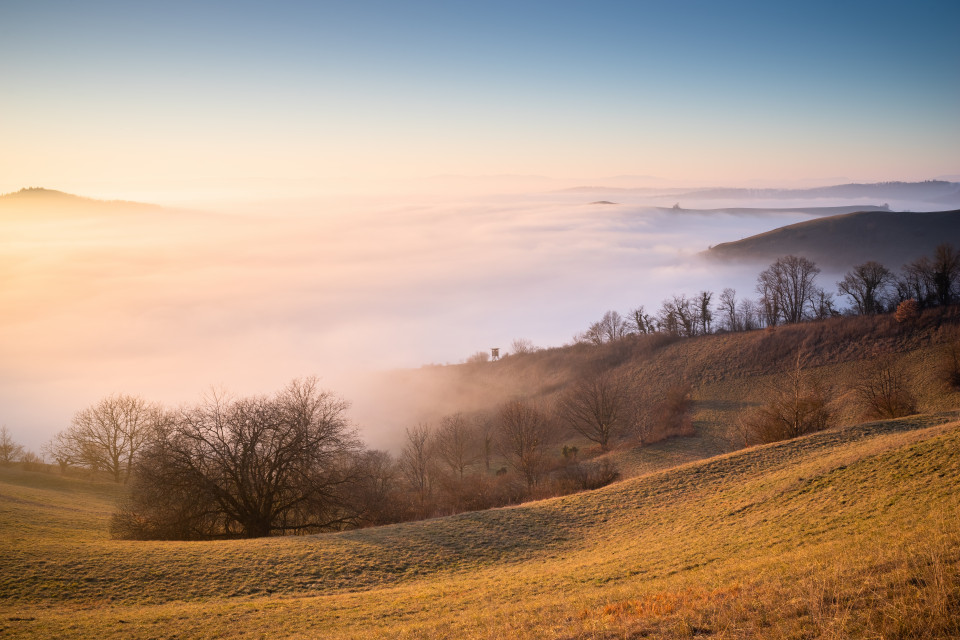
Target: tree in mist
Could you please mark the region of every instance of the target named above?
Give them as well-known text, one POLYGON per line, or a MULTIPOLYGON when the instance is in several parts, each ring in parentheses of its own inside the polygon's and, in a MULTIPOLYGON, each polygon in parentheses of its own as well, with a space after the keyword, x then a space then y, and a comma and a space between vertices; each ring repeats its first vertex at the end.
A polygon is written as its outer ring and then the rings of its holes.
POLYGON ((407 515, 404 502, 398 494, 398 464, 387 451, 369 450, 358 454, 355 469, 356 482, 349 495, 358 516, 358 523, 362 526, 376 526, 403 521, 407 515))
POLYGON ((79 465, 109 473, 116 482, 127 482, 132 471, 134 460, 149 437, 162 419, 162 413, 159 407, 135 396, 125 395, 113 395, 75 414, 69 428, 57 434, 44 449, 62 465, 79 465))
POLYGON ((486 471, 490 471, 493 457, 496 446, 496 420, 490 415, 484 412, 474 416, 473 423, 474 438, 477 443, 486 471))
POLYGON ((728 331, 735 332, 742 330, 742 324, 737 307, 736 290, 732 288, 725 288, 721 293, 719 297, 719 306, 718 311, 720 315, 723 325, 728 331))
POLYGON ((832 293, 824 291, 823 289, 817 288, 810 306, 812 317, 817 320, 822 320, 839 315, 835 307, 832 293))
POLYGON ((950 304, 960 298, 960 253, 952 245, 944 243, 936 247, 931 264, 931 272, 929 276, 937 304, 944 305, 950 304))
POLYGON ((433 446, 437 456, 459 480, 463 480, 465 469, 477 460, 477 449, 474 431, 463 414, 459 413, 447 416, 442 419, 433 439, 433 446))
POLYGON ((607 343, 613 342, 622 339, 629 331, 629 327, 627 321, 616 311, 611 310, 606 312, 600 320, 591 324, 586 331, 574 336, 575 343, 584 343, 598 346, 607 343))
POLYGON ((951 304, 960 299, 960 252, 951 244, 945 243, 936 247, 932 257, 925 256, 905 265, 895 283, 897 295, 900 301, 912 298, 917 300, 921 307, 951 304))
POLYGON ((4 425, 0 427, 0 464, 8 465, 19 460, 24 453, 22 445, 16 443, 7 427, 4 425))
POLYGON ((349 403, 319 388, 316 378, 295 381, 273 396, 232 399, 214 393, 197 406, 178 411, 165 429, 157 430, 139 458, 129 500, 114 517, 112 527, 116 536, 137 538, 182 538, 257 537, 280 533, 314 532, 341 528, 357 521, 358 513, 346 490, 356 479, 359 442, 344 415, 349 403))
POLYGON ((538 350, 531 340, 524 338, 517 338, 512 341, 511 348, 511 353, 518 355, 533 353, 538 350))
POLYGON ((621 373, 605 370, 600 370, 581 376, 562 394, 557 402, 556 412, 560 419, 578 433, 599 445, 603 451, 608 450, 610 442, 618 437, 627 425, 629 414, 630 391, 628 378, 621 373))
POLYGON ((700 309, 699 301, 681 294, 670 297, 664 300, 658 315, 659 327, 666 333, 683 337, 692 337, 698 335, 701 326, 700 309))
POLYGON ((713 313, 711 307, 711 301, 714 294, 709 291, 701 291, 697 297, 697 313, 700 324, 700 333, 703 335, 709 334, 712 328, 711 324, 713 320, 713 313))
POLYGON ((465 361, 466 364, 479 364, 489 362, 491 357, 489 353, 485 351, 477 351, 472 355, 468 357, 465 361))
POLYGON ((813 303, 819 290, 815 283, 815 279, 820 270, 813 262, 803 257, 789 255, 778 259, 758 276, 757 291, 760 295, 766 323, 770 327, 782 321, 786 323, 799 323, 807 317, 807 307, 813 303))
POLYGON ((786 374, 786 379, 771 383, 765 390, 766 398, 761 406, 740 415, 739 422, 746 444, 758 444, 790 439, 827 428, 831 418, 827 391, 817 376, 808 370, 806 357, 802 352, 798 352, 794 366, 786 374))
POLYGON ((935 296, 932 290, 932 268, 928 257, 922 257, 914 261, 904 265, 894 284, 897 293, 897 297, 900 302, 912 299, 916 301, 919 307, 927 307, 934 303, 935 296))
POLYGON ((853 302, 858 314, 863 315, 872 315, 883 312, 885 306, 886 288, 894 282, 894 275, 880 263, 873 261, 868 261, 855 267, 844 276, 843 280, 837 283, 838 289, 842 295, 848 296, 853 302))
POLYGON ((641 305, 631 311, 628 323, 628 330, 633 333, 642 334, 650 334, 657 331, 656 319, 646 313, 644 306, 641 305))
POLYGON ((763 324, 763 315, 760 307, 753 299, 745 298, 740 300, 737 306, 741 330, 746 331, 750 331, 760 328, 763 324))
POLYGON ((528 490, 538 486, 546 470, 547 464, 547 447, 551 440, 551 430, 546 415, 529 401, 517 399, 501 405, 497 414, 498 446, 501 453, 515 470, 524 477, 528 490))
POLYGON ((424 423, 418 423, 415 427, 406 429, 406 442, 400 457, 400 466, 402 474, 415 497, 420 511, 425 510, 430 500, 432 490, 431 483, 431 478, 433 462, 432 434, 428 425, 424 423))

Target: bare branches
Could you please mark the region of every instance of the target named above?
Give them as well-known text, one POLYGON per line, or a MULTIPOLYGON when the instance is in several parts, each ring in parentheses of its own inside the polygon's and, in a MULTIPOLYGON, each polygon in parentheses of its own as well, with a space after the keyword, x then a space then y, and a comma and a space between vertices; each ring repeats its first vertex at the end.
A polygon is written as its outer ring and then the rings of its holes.
POLYGON ((70 428, 57 434, 44 449, 63 466, 69 464, 84 466, 109 473, 116 482, 125 482, 129 479, 134 459, 147 440, 160 415, 159 407, 135 396, 115 395, 103 399, 96 404, 75 414, 70 428))
POLYGON ((509 460, 511 464, 525 479, 528 489, 538 486, 545 471, 547 462, 546 449, 551 437, 551 432, 546 415, 527 400, 513 400, 502 405, 498 413, 498 443, 501 453, 509 460))
POLYGON ((627 405, 630 397, 628 382, 625 376, 611 371, 598 371, 581 377, 558 400, 557 415, 573 429, 588 439, 598 444, 604 451, 608 450, 610 442, 621 434, 625 426, 629 413, 627 405))
POLYGON ((7 427, 4 425, 0 427, 0 464, 6 465, 17 461, 23 455, 24 451, 23 446, 15 442, 7 427))
POLYGON ((274 532, 311 531, 338 528, 352 521, 357 514, 347 506, 343 491, 355 478, 357 457, 360 445, 344 414, 348 404, 331 393, 320 390, 315 378, 296 380, 273 397, 256 397, 233 400, 214 394, 200 405, 182 410, 170 419, 169 427, 156 431, 138 465, 131 501, 114 519, 114 531, 128 537, 174 537, 264 536, 274 532))
POLYGON ((882 312, 886 305, 886 289, 894 280, 893 274, 879 262, 869 261, 855 267, 845 275, 844 279, 837 283, 838 289, 842 295, 846 295, 852 299, 859 314, 864 315, 871 315, 882 312))

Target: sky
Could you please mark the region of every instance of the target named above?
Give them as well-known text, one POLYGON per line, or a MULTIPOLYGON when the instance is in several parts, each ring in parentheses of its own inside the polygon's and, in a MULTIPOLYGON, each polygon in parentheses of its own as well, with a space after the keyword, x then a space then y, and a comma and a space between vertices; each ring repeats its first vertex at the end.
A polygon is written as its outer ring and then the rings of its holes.
MULTIPOLYGON (((163 210, 0 211, 0 421, 35 452, 80 409, 112 393, 133 393, 171 405, 193 401, 213 384, 244 394, 273 392, 297 376, 314 375, 354 403, 354 415, 370 442, 416 416, 394 416, 363 382, 369 371, 460 361, 473 353, 526 337, 539 346, 560 346, 609 309, 656 308, 667 295, 731 286, 751 296, 757 265, 719 269, 696 258, 708 246, 805 219, 801 214, 675 216, 656 208, 674 204, 668 186, 806 186, 854 181, 917 180, 960 174, 960 43, 954 33, 960 12, 957 2, 630 2, 79 2, 3 0, 0 8, 0 194, 39 186, 106 200, 131 200, 164 205, 163 210), (580 185, 657 188, 661 191, 563 191, 580 185)), ((698 202, 695 206, 736 206, 736 202, 698 202)))
POLYGON ((92 2, 7 0, 0 5, 0 193, 40 185, 94 196, 193 204, 252 197, 408 191, 435 176, 521 175, 574 181, 630 174, 711 185, 752 181, 925 179, 959 172, 960 46, 954 32, 960 13, 957 2, 366 2, 92 2))

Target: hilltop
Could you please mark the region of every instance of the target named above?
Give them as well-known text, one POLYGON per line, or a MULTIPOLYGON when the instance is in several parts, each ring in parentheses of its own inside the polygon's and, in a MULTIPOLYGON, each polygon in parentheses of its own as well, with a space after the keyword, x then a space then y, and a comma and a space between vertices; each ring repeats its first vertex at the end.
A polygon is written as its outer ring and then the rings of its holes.
POLYGON ((0 215, 10 212, 23 212, 33 214, 43 213, 50 215, 73 215, 87 213, 151 212, 163 209, 158 205, 119 200, 102 200, 80 196, 60 191, 38 187, 30 187, 14 192, 0 195, 0 215))
POLYGON ((712 259, 764 262, 789 254, 802 255, 823 266, 844 269, 869 260, 879 261, 893 270, 928 253, 939 244, 960 238, 960 210, 934 212, 908 212, 864 211, 820 218, 786 226, 740 240, 715 245, 704 254, 712 259))

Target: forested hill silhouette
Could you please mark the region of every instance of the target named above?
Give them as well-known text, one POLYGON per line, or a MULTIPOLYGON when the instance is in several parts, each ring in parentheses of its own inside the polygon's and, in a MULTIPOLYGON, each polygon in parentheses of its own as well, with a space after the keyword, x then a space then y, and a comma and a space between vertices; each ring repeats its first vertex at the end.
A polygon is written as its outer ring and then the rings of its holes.
POLYGON ((845 269, 872 259, 894 269, 929 253, 937 244, 960 240, 960 210, 934 212, 906 212, 866 211, 820 218, 786 226, 740 240, 718 244, 704 254, 715 259, 764 262, 789 254, 802 255, 822 266, 845 269))
POLYGON ((80 196, 56 190, 39 187, 22 188, 15 192, 0 195, 0 213, 12 211, 56 213, 70 213, 95 211, 104 213, 119 211, 158 211, 163 208, 158 205, 119 200, 102 200, 80 196))

